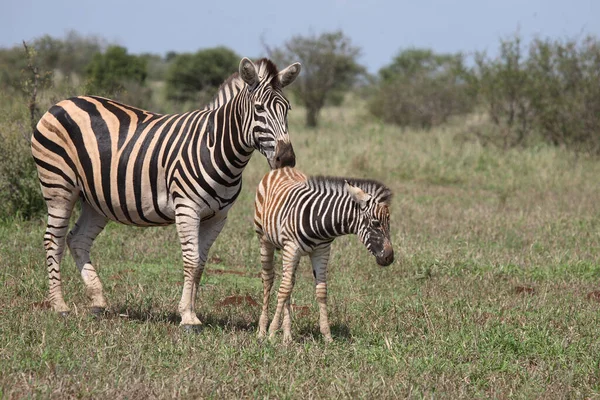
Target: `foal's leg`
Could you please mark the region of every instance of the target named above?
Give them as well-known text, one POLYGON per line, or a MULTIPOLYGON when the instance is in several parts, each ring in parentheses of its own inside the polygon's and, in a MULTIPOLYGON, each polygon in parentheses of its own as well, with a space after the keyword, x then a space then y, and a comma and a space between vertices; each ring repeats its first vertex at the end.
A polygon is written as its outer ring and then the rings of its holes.
MULTIPOLYGON (((283 311, 283 319, 282 326, 283 330, 284 342, 291 342, 291 291, 286 300, 283 311)), ((296 281, 296 267, 292 272, 292 280, 291 284, 292 290, 295 285, 296 281)))
POLYGON ((268 322, 268 317, 269 299, 274 279, 274 269, 273 262, 275 247, 263 238, 260 239, 261 245, 261 257, 262 271, 263 293, 263 303, 261 315, 259 321, 259 328, 258 337, 262 338, 266 335, 268 322))
MULTIPOLYGON (((294 274, 300 258, 301 253, 297 246, 292 244, 287 244, 283 250, 283 271, 282 280, 278 291, 277 308, 269 329, 269 337, 273 338, 276 332, 281 325, 282 313, 284 305, 288 302, 293 286, 294 274)), ((288 325, 284 327, 284 342, 288 342, 291 341, 291 332, 289 320, 287 320, 288 325)))
POLYGON ((332 340, 328 318, 327 305, 327 269, 330 252, 330 243, 325 246, 315 249, 310 257, 313 268, 313 272, 315 279, 316 296, 319 307, 319 320, 320 330, 323 335, 326 342, 331 342, 332 340))

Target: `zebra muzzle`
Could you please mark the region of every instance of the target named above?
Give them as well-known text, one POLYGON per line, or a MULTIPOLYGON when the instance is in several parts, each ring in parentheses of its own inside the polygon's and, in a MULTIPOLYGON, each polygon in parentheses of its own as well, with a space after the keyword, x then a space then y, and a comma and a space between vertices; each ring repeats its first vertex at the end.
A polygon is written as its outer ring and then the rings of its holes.
POLYGON ((276 169, 286 167, 294 167, 296 163, 296 159, 292 144, 289 142, 278 141, 277 143, 276 150, 272 165, 271 165, 273 169, 276 169))
POLYGON ((394 260, 394 252, 392 247, 390 243, 390 245, 385 245, 381 255, 377 256, 376 258, 376 262, 381 266, 389 266, 394 260))

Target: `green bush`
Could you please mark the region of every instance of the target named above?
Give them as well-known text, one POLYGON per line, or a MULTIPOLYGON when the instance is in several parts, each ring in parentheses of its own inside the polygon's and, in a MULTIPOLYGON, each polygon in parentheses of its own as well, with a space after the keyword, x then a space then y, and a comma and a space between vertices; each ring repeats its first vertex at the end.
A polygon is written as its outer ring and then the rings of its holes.
MULTIPOLYGON (((46 208, 41 192, 35 164, 31 155, 30 145, 28 139, 31 134, 26 123, 1 121, 3 128, 0 132, 0 221, 20 217, 26 219, 43 214, 46 208)), ((27 121, 27 117, 23 114, 23 120, 27 121)))
POLYGON ((505 148, 526 144, 538 137, 553 145, 564 146, 600 154, 600 44, 596 38, 588 37, 583 40, 533 40, 527 52, 517 35, 514 39, 502 40, 498 57, 491 59, 482 54, 477 55, 473 86, 492 123, 496 126, 505 148))
POLYGON ((417 49, 410 49, 401 52, 394 60, 392 64, 380 70, 381 82, 369 105, 370 112, 384 121, 402 126, 409 126, 423 128, 429 128, 444 123, 453 115, 465 114, 472 111, 474 104, 472 89, 469 85, 470 77, 463 65, 463 56, 459 54, 454 55, 446 54, 435 54, 431 50, 417 49))
POLYGON ((535 120, 536 128, 547 141, 555 145, 563 145, 577 149, 584 149, 600 155, 600 43, 596 38, 589 37, 581 41, 563 41, 535 40, 531 46, 528 63, 528 70, 530 77, 530 87, 528 101, 535 120))
POLYGON ((138 56, 128 54, 125 48, 118 46, 109 46, 105 53, 96 53, 86 69, 88 81, 88 92, 92 94, 105 93, 116 93, 122 91, 126 83, 131 82, 136 83, 140 85, 144 84, 147 75, 146 68, 146 59, 138 56))
POLYGON ((217 47, 198 51, 193 54, 187 53, 169 56, 171 63, 166 74, 166 89, 168 98, 180 102, 190 101, 199 104, 204 104, 210 101, 225 79, 238 70, 240 58, 236 53, 225 47, 217 47))

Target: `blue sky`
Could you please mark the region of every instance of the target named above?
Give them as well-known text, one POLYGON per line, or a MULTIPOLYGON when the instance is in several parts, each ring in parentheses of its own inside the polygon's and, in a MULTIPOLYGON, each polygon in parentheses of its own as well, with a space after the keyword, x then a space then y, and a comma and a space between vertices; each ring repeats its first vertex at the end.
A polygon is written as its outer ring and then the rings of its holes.
POLYGON ((390 62, 400 49, 411 47, 427 47, 439 52, 448 52, 486 50, 492 54, 496 51, 499 39, 513 34, 518 30, 526 41, 536 37, 568 38, 592 34, 600 37, 600 0, 453 0, 414 0, 410 1, 374 0, 307 0, 291 2, 269 0, 247 1, 140 1, 136 0, 66 1, 2 0, 0 19, 0 47, 8 47, 47 34, 61 38, 70 29, 80 33, 98 35, 126 47, 133 53, 147 52, 164 54, 168 51, 191 52, 203 48, 224 45, 231 48, 241 56, 256 57, 265 55, 260 38, 273 47, 294 36, 342 29, 362 51, 361 61, 372 73, 390 62))

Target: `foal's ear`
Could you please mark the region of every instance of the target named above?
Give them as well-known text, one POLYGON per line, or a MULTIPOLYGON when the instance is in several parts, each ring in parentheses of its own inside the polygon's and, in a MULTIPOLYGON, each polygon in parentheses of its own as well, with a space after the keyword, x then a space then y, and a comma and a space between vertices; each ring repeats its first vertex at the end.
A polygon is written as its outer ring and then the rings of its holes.
POLYGON ((239 74, 243 81, 249 86, 250 90, 253 90, 259 82, 258 72, 257 72, 255 64, 248 58, 244 57, 241 61, 239 67, 239 74))
POLYGON ((366 207, 367 202, 371 199, 371 195, 368 194, 358 187, 351 184, 346 180, 345 183, 345 188, 349 194, 350 194, 354 201, 358 203, 362 208, 366 207))

